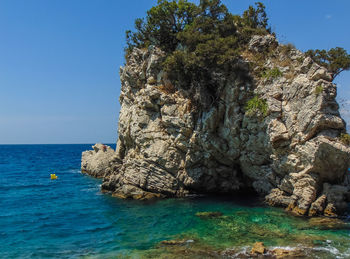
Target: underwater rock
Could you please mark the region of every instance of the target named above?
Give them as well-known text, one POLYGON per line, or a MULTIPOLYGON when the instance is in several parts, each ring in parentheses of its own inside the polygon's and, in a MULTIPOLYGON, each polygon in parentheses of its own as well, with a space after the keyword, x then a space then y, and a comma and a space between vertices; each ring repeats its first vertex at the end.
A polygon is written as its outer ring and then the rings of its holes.
POLYGON ((165 240, 160 242, 162 243, 160 244, 165 245, 182 245, 186 244, 186 240, 165 240))
POLYGON ((152 249, 142 251, 142 254, 131 258, 146 258, 169 259, 179 259, 177 258, 186 259, 194 259, 196 258, 201 259, 222 258, 218 252, 213 247, 200 243, 194 242, 190 242, 194 240, 189 239, 189 240, 182 239, 180 240, 170 240, 162 241, 152 249))
POLYGON ((320 217, 315 217, 310 219, 309 218, 309 222, 310 226, 315 227, 316 227, 319 229, 325 230, 330 229, 350 229, 350 224, 345 222, 341 220, 336 218, 320 217))
POLYGON ((190 244, 194 243, 194 240, 190 239, 188 240, 165 240, 160 242, 160 244, 165 245, 183 245, 190 244))
POLYGON ((221 212, 198 212, 194 215, 202 219, 218 218, 219 217, 223 216, 223 213, 221 212))
POLYGON ((143 190, 132 185, 122 185, 122 186, 115 190, 112 194, 113 197, 115 197, 123 199, 127 199, 144 200, 151 200, 155 199, 164 198, 165 196, 159 193, 154 193, 143 191, 143 190))

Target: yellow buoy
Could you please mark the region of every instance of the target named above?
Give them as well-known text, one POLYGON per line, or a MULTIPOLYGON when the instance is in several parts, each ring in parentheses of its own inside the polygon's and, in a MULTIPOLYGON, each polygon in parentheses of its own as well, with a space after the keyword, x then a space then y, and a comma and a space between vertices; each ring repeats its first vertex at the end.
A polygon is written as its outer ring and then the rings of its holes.
POLYGON ((55 180, 59 178, 55 175, 57 174, 51 174, 51 180, 55 180))

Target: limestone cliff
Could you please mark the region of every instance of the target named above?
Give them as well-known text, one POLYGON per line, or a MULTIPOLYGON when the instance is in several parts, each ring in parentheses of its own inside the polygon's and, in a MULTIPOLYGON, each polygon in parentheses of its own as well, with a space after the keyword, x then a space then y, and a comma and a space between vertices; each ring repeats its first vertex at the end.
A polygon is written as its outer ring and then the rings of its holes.
POLYGON ((82 166, 83 171, 103 178, 102 189, 122 198, 148 199, 154 197, 178 197, 193 193, 236 193, 249 190, 263 196, 270 205, 287 207, 296 214, 313 216, 319 214, 334 215, 343 211, 349 201, 349 165, 350 149, 339 140, 339 135, 345 131, 345 123, 340 116, 336 99, 336 88, 329 73, 295 48, 278 44, 272 35, 253 37, 247 49, 237 63, 238 70, 232 71, 230 78, 218 78, 218 98, 208 99, 199 89, 196 93, 177 88, 170 82, 162 69, 165 53, 154 47, 142 50, 135 48, 128 58, 125 67, 119 69, 122 85, 120 100, 121 106, 116 153, 100 148, 83 153, 82 166), (272 48, 274 53, 255 65, 259 53, 272 48), (200 107, 194 103, 194 97, 208 105, 200 107), (103 162, 96 163, 96 156, 102 157, 103 162), (263 77, 259 71, 262 66, 265 72, 263 77), (92 168, 98 163, 98 171, 92 168), (255 101, 250 107, 246 104, 255 101))

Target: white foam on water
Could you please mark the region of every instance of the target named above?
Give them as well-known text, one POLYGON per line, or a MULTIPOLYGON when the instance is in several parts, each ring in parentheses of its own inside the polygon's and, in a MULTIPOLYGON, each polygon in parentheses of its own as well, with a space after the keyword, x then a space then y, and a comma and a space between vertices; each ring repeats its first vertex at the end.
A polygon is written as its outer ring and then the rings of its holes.
POLYGON ((224 250, 222 254, 226 256, 227 256, 227 253, 229 257, 234 258, 244 255, 248 255, 251 248, 252 247, 246 246, 242 247, 239 247, 239 251, 237 248, 228 248, 224 250), (234 254, 231 253, 234 252, 236 253, 232 253, 234 254), (234 251, 238 251, 236 252, 234 251))
MULTIPOLYGON (((268 247, 268 250, 271 251, 275 249, 281 249, 291 251, 297 249, 309 249, 310 252, 315 251, 323 252, 328 253, 330 257, 328 258, 345 259, 349 259, 350 257, 350 246, 349 249, 345 252, 341 252, 336 248, 330 245, 328 245, 325 247, 318 247, 312 248, 308 247, 304 247, 300 245, 301 246, 274 246, 268 247)), ((234 248, 224 250, 228 252, 233 251, 237 251, 236 253, 232 254, 229 255, 234 257, 231 258, 235 258, 244 255, 249 255, 250 253, 251 247, 249 246, 244 246, 246 247, 242 247, 238 250, 234 248)))
POLYGON ((325 247, 319 247, 313 248, 313 250, 318 251, 322 251, 327 252, 336 257, 333 258, 342 259, 346 259, 350 258, 350 248, 345 252, 341 252, 336 248, 329 245, 325 247))
POLYGON ((272 246, 274 247, 270 247, 269 250, 280 249, 286 250, 290 251, 296 249, 301 249, 305 247, 299 246, 295 247, 287 246, 272 246))
POLYGON ((81 170, 79 169, 69 169, 65 172, 72 173, 77 173, 81 174, 81 170))
POLYGON ((334 255, 340 255, 340 251, 336 248, 334 247, 329 246, 325 247, 318 247, 314 248, 314 250, 321 251, 325 251, 329 252, 334 255))

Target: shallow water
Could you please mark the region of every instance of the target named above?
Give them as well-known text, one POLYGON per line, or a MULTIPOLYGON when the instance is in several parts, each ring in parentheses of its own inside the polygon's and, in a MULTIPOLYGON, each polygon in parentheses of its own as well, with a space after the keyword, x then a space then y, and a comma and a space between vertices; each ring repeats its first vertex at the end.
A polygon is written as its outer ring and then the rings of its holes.
POLYGON ((100 193, 101 181, 79 173, 81 151, 90 149, 91 145, 0 145, 0 258, 77 258, 81 257, 94 258, 170 258, 170 254, 176 258, 185 257, 184 253, 193 258, 210 258, 213 251, 220 254, 231 249, 231 256, 237 257, 252 246, 256 241, 263 241, 267 247, 312 247, 310 255, 319 258, 350 258, 350 234, 349 223, 333 228, 314 226, 307 219, 290 216, 280 209, 263 207, 256 200, 240 197, 197 197, 182 199, 170 199, 154 202, 122 201, 100 193), (223 213, 222 217, 207 219, 196 218, 195 213, 203 211, 219 211, 223 213), (192 240, 183 245, 170 247, 159 245, 160 240, 192 240), (56 173, 58 180, 50 180, 50 173, 56 173))

